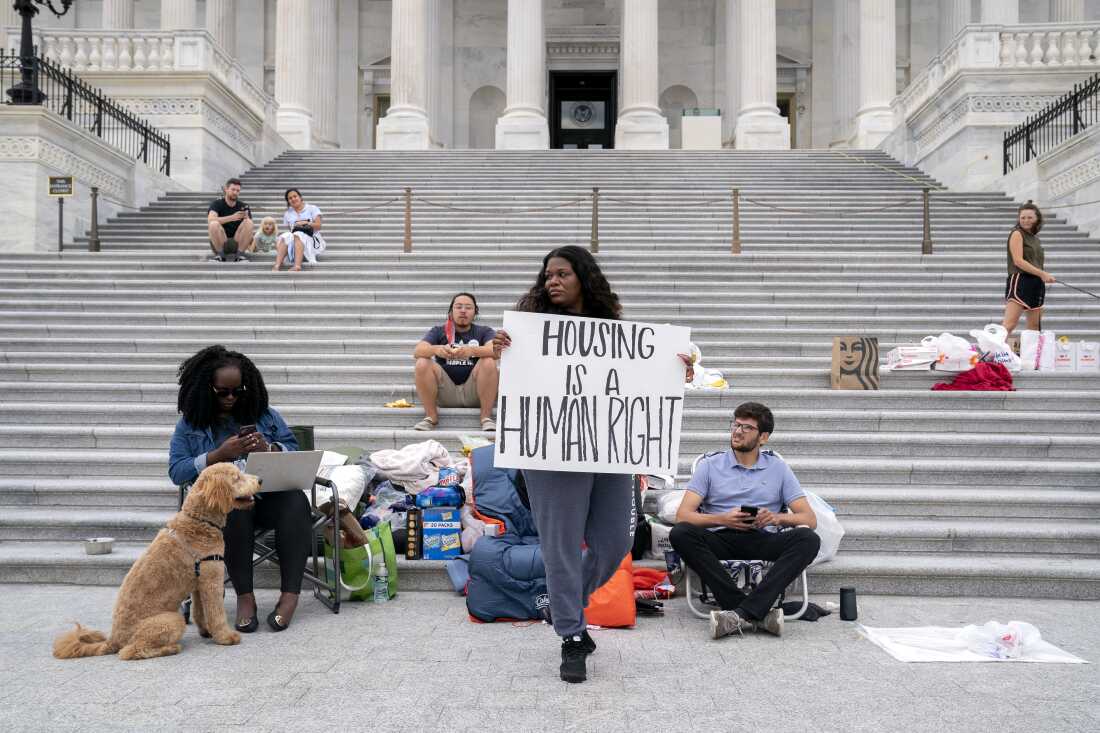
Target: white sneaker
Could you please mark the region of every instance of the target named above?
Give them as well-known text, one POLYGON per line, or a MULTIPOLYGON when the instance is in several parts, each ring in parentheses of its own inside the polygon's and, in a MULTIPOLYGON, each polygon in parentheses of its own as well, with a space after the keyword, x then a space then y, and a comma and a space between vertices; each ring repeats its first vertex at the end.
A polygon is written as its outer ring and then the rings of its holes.
POLYGON ((736 633, 743 635, 745 630, 755 630, 755 625, 751 622, 742 618, 733 610, 715 610, 710 612, 710 628, 712 639, 718 639, 736 633))
POLYGON ((756 623, 756 627, 761 630, 765 631, 778 637, 782 635, 785 621, 784 613, 781 607, 777 607, 770 610, 762 621, 756 623))

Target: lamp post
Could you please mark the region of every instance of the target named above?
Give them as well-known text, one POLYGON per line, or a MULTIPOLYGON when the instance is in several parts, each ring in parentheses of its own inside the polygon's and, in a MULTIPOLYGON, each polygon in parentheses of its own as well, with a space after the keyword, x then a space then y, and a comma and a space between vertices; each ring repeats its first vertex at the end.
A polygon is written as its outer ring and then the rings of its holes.
MULTIPOLYGON (((21 15, 21 36, 20 49, 21 81, 8 90, 7 93, 13 104, 32 105, 41 104, 46 95, 38 88, 33 57, 34 53, 32 29, 32 18, 40 12, 38 6, 42 5, 48 8, 57 17, 63 16, 70 10, 73 0, 58 0, 61 6, 60 10, 54 6, 54 0, 13 0, 14 9, 21 15)), ((0 0, 6 2, 12 0, 0 0)))

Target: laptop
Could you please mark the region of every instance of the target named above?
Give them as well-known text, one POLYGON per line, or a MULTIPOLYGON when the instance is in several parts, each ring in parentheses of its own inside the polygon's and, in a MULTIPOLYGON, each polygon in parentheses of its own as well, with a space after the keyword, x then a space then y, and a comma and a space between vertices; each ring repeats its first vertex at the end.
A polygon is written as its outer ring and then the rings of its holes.
POLYGON ((318 451, 262 452, 249 453, 244 473, 255 475, 262 480, 261 493, 266 493, 293 490, 308 490, 313 486, 324 451, 318 451))

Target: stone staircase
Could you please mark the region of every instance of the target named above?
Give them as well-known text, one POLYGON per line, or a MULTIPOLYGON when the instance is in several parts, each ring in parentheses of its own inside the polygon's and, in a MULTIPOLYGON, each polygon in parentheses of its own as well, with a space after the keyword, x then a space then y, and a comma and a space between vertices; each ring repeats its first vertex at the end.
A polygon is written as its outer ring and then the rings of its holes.
MULTIPOLYGON (((1071 374, 1023 374, 1014 393, 935 393, 932 374, 884 375, 879 392, 834 392, 827 387, 832 336, 857 333, 878 336, 881 349, 946 330, 961 334, 1000 318, 1005 238, 1015 216, 1015 205, 1002 196, 937 191, 933 197, 935 255, 921 256, 920 189, 936 182, 878 152, 634 152, 604 151, 383 153, 294 151, 244 176, 243 195, 256 216, 282 214, 282 189, 293 184, 324 211, 329 250, 313 272, 275 274, 266 263, 206 263, 204 212, 213 194, 174 194, 101 227, 102 253, 8 255, 0 290, 0 582, 116 583, 174 506, 175 491, 166 478, 166 447, 175 419, 175 368, 189 353, 216 341, 251 355, 265 374, 273 403, 292 423, 315 425, 318 444, 395 447, 427 437, 410 429, 420 411, 385 409, 384 401, 413 398, 411 349, 459 289, 477 293, 484 322, 494 326, 533 280, 539 260, 551 246, 590 242, 590 188, 600 187, 600 260, 630 319, 688 324, 708 366, 724 371, 733 390, 688 394, 681 454, 681 480, 697 452, 723 448, 733 407, 750 398, 772 406, 778 426, 771 444, 785 455, 803 483, 838 507, 847 531, 840 557, 810 574, 815 591, 851 584, 864 592, 1100 598, 1100 377, 1071 374), (732 186, 742 189, 742 255, 730 254, 732 186), (413 254, 402 254, 404 186, 414 188, 413 254), (78 540, 94 534, 118 538, 114 555, 85 557, 78 540)), ((1050 217, 1042 235, 1051 271, 1082 287, 1100 291, 1100 247, 1056 217, 1050 217)), ((1075 339, 1100 337, 1100 303, 1077 292, 1053 286, 1044 324, 1075 339)), ((451 448, 477 425, 473 411, 445 410, 438 438, 451 448)), ((448 584, 437 563, 420 562, 401 570, 410 587, 442 589, 448 584)))

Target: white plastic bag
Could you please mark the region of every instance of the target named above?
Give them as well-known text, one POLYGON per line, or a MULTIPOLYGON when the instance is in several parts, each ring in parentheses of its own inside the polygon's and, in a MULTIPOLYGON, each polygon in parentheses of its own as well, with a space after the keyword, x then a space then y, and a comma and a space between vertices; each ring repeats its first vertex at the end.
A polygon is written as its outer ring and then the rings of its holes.
POLYGON ((922 341, 922 345, 936 348, 937 356, 932 368, 938 371, 951 371, 958 372, 970 370, 977 363, 979 355, 975 347, 964 338, 952 334, 948 332, 942 332, 939 337, 933 336, 925 337, 922 341))
POLYGON ((1002 364, 1011 372, 1020 372, 1022 367, 1022 360, 1007 343, 1007 331, 1001 324, 989 323, 982 329, 971 330, 969 334, 977 340, 982 361, 1002 364))
POLYGON ((1100 343, 1082 341, 1077 344, 1077 352, 1076 371, 1081 372, 1096 372, 1100 371, 1100 343))
POLYGON ((666 492, 657 497, 657 502, 658 510, 657 515, 660 520, 668 524, 675 524, 677 512, 687 490, 680 489, 666 492))
POLYGON ((1067 337, 1063 337, 1055 343, 1054 356, 1054 371, 1059 372, 1076 372, 1077 350, 1078 344, 1069 341, 1067 337))
POLYGON ((1054 369, 1054 362, 1056 334, 1050 331, 1023 330, 1020 336, 1020 351, 1023 370, 1051 371, 1054 369))
POLYGON ((959 631, 959 639, 965 642, 969 651, 979 655, 996 659, 1016 659, 1041 640, 1041 634, 1035 626, 1025 622, 1011 621, 1007 624, 1001 624, 995 621, 990 621, 981 626, 970 625, 959 631))
POLYGON ((835 557, 844 534, 844 530, 836 516, 835 510, 819 496, 812 492, 805 490, 805 495, 816 517, 816 526, 815 531, 821 540, 819 551, 812 564, 814 565, 828 561, 835 557))

